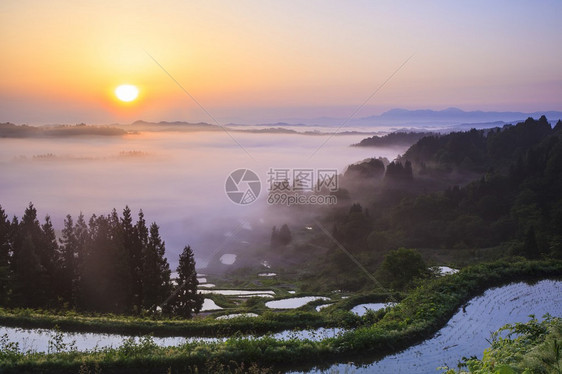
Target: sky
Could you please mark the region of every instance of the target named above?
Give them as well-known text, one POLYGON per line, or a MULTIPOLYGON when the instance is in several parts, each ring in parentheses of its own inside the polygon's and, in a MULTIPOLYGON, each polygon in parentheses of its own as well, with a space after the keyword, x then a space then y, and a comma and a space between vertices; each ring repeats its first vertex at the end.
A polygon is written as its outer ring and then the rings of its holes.
POLYGON ((3 0, 0 5, 0 122, 39 124, 62 123, 126 123, 141 119, 151 121, 189 121, 253 123, 326 117, 347 117, 363 104, 358 117, 378 114, 396 107, 409 109, 458 107, 467 110, 510 110, 523 111, 562 110, 562 1, 556 1, 281 1, 151 1, 147 0, 121 1, 3 0), (114 89, 124 83, 136 85, 140 92, 138 99, 130 103, 121 103, 115 98, 114 89))

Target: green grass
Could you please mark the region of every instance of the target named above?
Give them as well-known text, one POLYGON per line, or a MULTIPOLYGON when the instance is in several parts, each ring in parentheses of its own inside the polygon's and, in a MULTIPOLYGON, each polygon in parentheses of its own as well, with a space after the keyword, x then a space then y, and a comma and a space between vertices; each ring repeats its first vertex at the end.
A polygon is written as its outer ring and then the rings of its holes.
POLYGON ((485 350, 482 359, 472 358, 466 360, 461 366, 469 371, 449 369, 446 374, 465 373, 485 374, 504 373, 508 374, 525 373, 562 373, 562 319, 548 316, 541 323, 534 317, 526 323, 507 324, 493 334, 491 346, 485 350))
POLYGON ((79 332, 112 333, 134 335, 171 336, 230 336, 235 333, 248 335, 253 334, 264 334, 288 330, 324 327, 345 327, 352 328, 361 325, 362 321, 347 311, 355 305, 366 302, 387 301, 388 295, 381 293, 371 293, 361 294, 345 299, 332 295, 334 304, 320 313, 315 310, 315 306, 325 302, 317 301, 294 310, 280 311, 271 310, 265 306, 265 302, 290 297, 312 296, 316 294, 308 293, 293 294, 287 294, 269 299, 251 297, 237 305, 228 297, 221 295, 205 295, 215 301, 218 305, 228 309, 215 312, 210 315, 189 320, 178 317, 172 318, 157 315, 133 316, 109 314, 81 313, 74 311, 61 311, 0 308, 0 325, 31 328, 52 328, 56 327, 62 331, 79 332), (215 320, 216 317, 232 313, 255 313, 260 316, 249 319, 215 320))
MULTIPOLYGON (((81 366, 98 367, 105 372, 164 372, 169 369, 173 372, 191 372, 197 367, 200 373, 211 365, 223 365, 233 371, 242 364, 255 364, 262 368, 286 369, 290 366, 301 365, 308 367, 322 363, 325 365, 367 355, 391 353, 425 339, 442 327, 462 304, 487 289, 514 281, 561 277, 562 273, 562 261, 531 261, 524 261, 515 263, 499 262, 468 267, 455 275, 428 280, 409 293, 397 306, 385 314, 368 314, 367 318, 357 318, 350 322, 357 327, 338 337, 316 341, 298 340, 278 341, 268 336, 260 339, 236 337, 220 343, 191 343, 175 347, 157 347, 149 338, 138 344, 129 344, 123 347, 89 352, 63 352, 47 354, 41 353, 23 354, 14 352, 0 359, 4 372, 38 371, 45 372, 78 372, 81 366)), ((329 313, 316 313, 297 311, 282 313, 269 312, 257 318, 221 321, 222 328, 234 332, 237 326, 247 328, 253 326, 258 330, 269 324, 276 327, 295 325, 315 328, 317 323, 352 315, 335 308, 329 313)), ((176 324, 185 321, 136 321, 131 323, 176 324)), ((211 320, 189 321, 194 326, 214 325, 211 320)))

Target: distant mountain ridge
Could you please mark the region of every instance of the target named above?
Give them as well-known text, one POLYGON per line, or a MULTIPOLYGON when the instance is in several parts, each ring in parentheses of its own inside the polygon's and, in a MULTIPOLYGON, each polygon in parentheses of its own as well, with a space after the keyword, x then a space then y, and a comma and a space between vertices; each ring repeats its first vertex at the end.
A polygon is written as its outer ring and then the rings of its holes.
POLYGON ((466 111, 455 107, 451 107, 442 110, 424 109, 413 110, 400 108, 391 109, 380 114, 354 118, 321 116, 313 118, 283 118, 279 122, 292 126, 301 126, 304 122, 309 126, 328 126, 337 127, 345 124, 345 127, 362 126, 390 126, 403 127, 400 131, 409 131, 415 127, 434 127, 438 129, 451 130, 450 127, 461 125, 468 127, 484 128, 495 127, 488 124, 493 123, 497 126, 509 123, 514 124, 525 120, 530 117, 539 118, 544 114, 552 125, 562 118, 562 111, 551 110, 530 112, 510 111, 484 111, 480 110, 466 111))
POLYGON ((530 117, 535 118, 539 118, 544 114, 551 124, 562 118, 562 111, 553 111, 523 112, 506 111, 502 112, 494 111, 467 111, 457 108, 449 108, 442 110, 434 110, 428 109, 412 110, 396 108, 385 112, 379 115, 364 117, 351 120, 350 123, 355 124, 370 125, 385 124, 389 125, 398 123, 403 124, 433 124, 438 125, 443 123, 453 125, 501 122, 506 123, 522 121, 530 117))
MULTIPOLYGON (((544 115, 551 124, 555 124, 558 120, 562 119, 562 111, 543 111, 529 112, 507 111, 467 111, 454 107, 441 110, 423 109, 412 110, 400 108, 394 108, 377 115, 349 119, 345 118, 320 117, 312 119, 303 119, 303 118, 250 125, 242 123, 228 123, 223 125, 228 128, 235 128, 243 126, 259 128, 267 127, 271 128, 296 127, 314 127, 323 126, 334 127, 346 124, 343 128, 357 126, 416 126, 455 127, 459 126, 469 129, 473 127, 478 128, 487 128, 501 126, 509 123, 514 124, 525 120, 530 117, 539 118, 544 115)), ((203 122, 195 123, 184 121, 168 121, 152 122, 140 120, 132 123, 131 126, 152 126, 165 127, 184 126, 214 128, 219 126, 203 122)), ((402 131, 409 131, 405 127, 402 131)))
MULTIPOLYGON (((562 118, 562 111, 539 111, 535 112, 499 111, 467 111, 453 107, 441 110, 423 109, 412 110, 400 108, 394 108, 380 114, 356 118, 337 117, 297 118, 254 124, 235 123, 213 124, 205 122, 173 121, 166 121, 154 122, 142 120, 138 120, 129 124, 115 123, 96 127, 101 128, 117 128, 128 132, 135 131, 224 131, 225 127, 230 131, 282 133, 287 133, 290 128, 296 133, 314 134, 319 133, 331 133, 337 128, 337 134, 372 134, 394 132, 418 132, 429 131, 445 133, 474 128, 480 129, 500 127, 506 124, 513 124, 524 121, 528 118, 539 118, 544 115, 552 126, 562 118)), ((54 125, 29 126, 28 136, 36 127, 55 128, 69 127, 73 125, 52 124, 54 125)), ((14 136, 12 129, 8 131, 5 125, 4 132, 14 136)), ((75 134, 82 134, 86 130, 82 128, 75 134)), ((22 133, 21 128, 15 132, 22 133)), ((56 133, 50 132, 51 136, 56 133)))

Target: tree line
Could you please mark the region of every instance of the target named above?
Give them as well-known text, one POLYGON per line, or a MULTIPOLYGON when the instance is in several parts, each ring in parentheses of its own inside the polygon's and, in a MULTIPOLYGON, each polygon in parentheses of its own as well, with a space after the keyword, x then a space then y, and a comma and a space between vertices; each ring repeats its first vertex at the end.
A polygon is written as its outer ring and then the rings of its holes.
MULTIPOLYGON (((534 259, 547 255, 560 257, 562 253, 562 166, 562 123, 549 130, 548 121, 543 117, 536 121, 531 119, 517 125, 498 130, 492 130, 484 140, 496 144, 489 147, 487 154, 498 154, 498 144, 504 144, 502 155, 510 160, 500 164, 496 155, 475 165, 476 158, 471 158, 470 164, 489 170, 479 178, 463 186, 450 186, 444 190, 425 193, 431 186, 426 179, 437 180, 439 173, 425 179, 418 177, 412 181, 410 190, 400 191, 379 188, 378 195, 372 194, 372 203, 368 205, 370 211, 377 214, 370 215, 353 204, 346 215, 342 214, 334 225, 334 236, 351 250, 376 252, 403 247, 464 249, 469 248, 488 248, 500 246, 512 254, 534 259)), ((466 172, 462 165, 468 154, 473 152, 474 139, 482 137, 482 133, 471 131, 466 133, 454 133, 438 138, 450 154, 447 159, 458 160, 457 171, 466 172)), ((404 167, 394 166, 394 174, 410 179, 412 167, 406 160, 404 167)), ((407 155, 415 148, 419 150, 424 139, 408 150, 407 155)), ((434 156, 420 160, 434 163, 434 156)), ((438 149, 432 152, 436 155, 445 154, 438 149)), ((390 164, 387 168, 386 178, 391 171, 390 164)), ((445 167, 440 164, 434 168, 445 167)))
POLYGON ((0 205, 0 305, 10 307, 51 308, 74 309, 88 311, 138 314, 143 312, 161 310, 165 313, 189 317, 200 311, 203 301, 202 295, 197 293, 197 276, 193 251, 187 245, 180 256, 176 282, 171 279, 171 271, 165 255, 165 243, 159 234, 159 226, 155 223, 148 225, 141 209, 135 223, 130 208, 125 207, 120 217, 115 209, 108 215, 92 215, 87 223, 82 213, 75 221, 71 215, 66 216, 60 238, 56 235, 50 216, 46 216, 43 223, 39 222, 36 208, 30 203, 20 221, 15 215, 10 221, 0 205))
MULTIPOLYGON (((378 271, 387 254, 402 247, 428 250, 439 250, 459 264, 488 259, 523 257, 529 259, 562 258, 562 121, 551 127, 544 116, 537 120, 531 119, 499 129, 477 130, 423 138, 413 146, 397 161, 383 169, 382 163, 372 159, 357 165, 341 184, 349 190, 348 206, 343 206, 326 219, 332 227, 332 235, 370 271, 378 271), (385 170, 385 174, 378 172, 378 179, 373 177, 376 170, 385 170), (459 185, 458 180, 472 179, 459 185)), ((334 247, 318 266, 324 274, 339 274, 335 287, 353 290, 361 289, 366 281, 342 252, 334 247)))

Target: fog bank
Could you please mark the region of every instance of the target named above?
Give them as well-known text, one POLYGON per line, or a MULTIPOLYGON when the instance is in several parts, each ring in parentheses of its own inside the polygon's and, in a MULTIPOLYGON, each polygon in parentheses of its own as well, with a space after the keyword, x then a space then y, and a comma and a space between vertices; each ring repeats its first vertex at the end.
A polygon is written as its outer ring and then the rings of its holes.
POLYGON ((40 217, 50 214, 56 229, 61 229, 65 214, 75 217, 81 212, 88 218, 93 214, 107 214, 115 207, 120 213, 127 204, 135 215, 143 208, 147 221, 157 221, 167 246, 167 256, 173 269, 176 267, 178 256, 184 245, 190 244, 194 250, 199 267, 204 266, 211 256, 227 253, 230 248, 248 240, 254 234, 268 236, 276 217, 266 217, 267 173, 269 169, 312 168, 337 169, 341 174, 347 165, 369 157, 395 158, 405 148, 361 148, 348 146, 360 141, 364 135, 332 136, 309 136, 293 134, 232 134, 235 140, 223 132, 207 132, 189 133, 168 132, 164 133, 144 133, 115 137, 96 137, 0 139, 0 203, 9 215, 21 217, 28 202, 34 202, 40 217), (252 169, 261 179, 261 195, 253 204, 236 206, 225 194, 225 182, 230 172, 241 168, 252 169), (312 153, 328 140, 313 156, 312 153))

